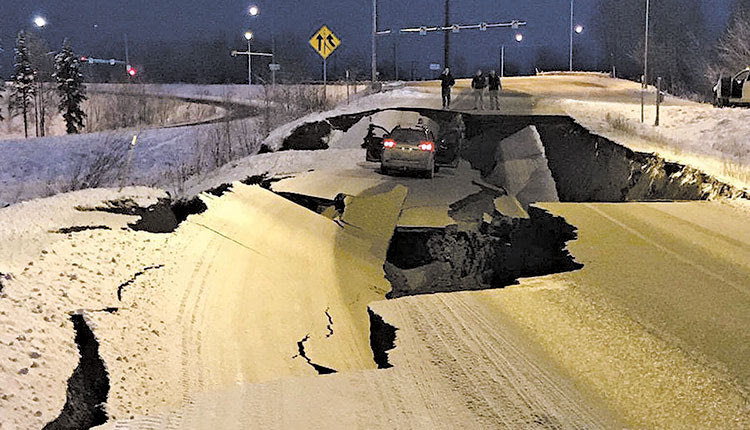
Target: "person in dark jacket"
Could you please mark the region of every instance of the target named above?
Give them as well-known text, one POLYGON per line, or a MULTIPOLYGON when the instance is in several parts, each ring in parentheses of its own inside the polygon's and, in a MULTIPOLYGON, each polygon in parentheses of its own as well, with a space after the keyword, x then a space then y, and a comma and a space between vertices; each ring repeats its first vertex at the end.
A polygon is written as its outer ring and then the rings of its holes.
POLYGON ((502 87, 501 83, 501 79, 493 69, 489 74, 488 81, 488 89, 491 109, 496 110, 500 109, 499 97, 499 93, 502 87))
POLYGON ((451 101, 451 89, 454 84, 455 86, 455 80, 451 73, 449 68, 446 67, 442 73, 439 78, 441 82, 442 92, 442 103, 443 109, 449 109, 451 101))
POLYGON ((479 109, 484 110, 484 102, 483 98, 484 90, 487 84, 486 79, 480 68, 472 80, 471 85, 473 90, 475 106, 474 108, 475 110, 479 109))

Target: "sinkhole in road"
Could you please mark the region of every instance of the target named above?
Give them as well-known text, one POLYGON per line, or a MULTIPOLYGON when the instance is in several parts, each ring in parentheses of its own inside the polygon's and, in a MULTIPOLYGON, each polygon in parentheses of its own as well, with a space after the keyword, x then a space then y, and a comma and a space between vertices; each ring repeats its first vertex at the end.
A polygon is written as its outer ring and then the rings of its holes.
POLYGON ((566 243, 577 238, 576 229, 564 220, 536 207, 531 207, 528 212, 529 218, 513 218, 494 212, 491 220, 478 221, 473 225, 456 225, 441 229, 397 228, 392 238, 384 268, 393 289, 385 297, 392 298, 421 294, 501 288, 517 283, 518 278, 539 276, 576 270, 584 267, 575 261, 566 248, 566 243))
MULTIPOLYGON (((460 158, 468 161, 487 178, 499 167, 509 169, 505 173, 516 176, 531 175, 541 162, 549 170, 558 199, 563 202, 609 202, 687 200, 704 200, 717 197, 738 198, 750 198, 750 194, 724 183, 694 168, 677 163, 668 162, 654 154, 635 152, 606 138, 592 133, 568 116, 489 115, 416 108, 381 109, 330 117, 324 120, 302 124, 283 141, 282 150, 328 150, 331 137, 338 133, 360 130, 365 134, 366 125, 381 120, 389 122, 403 112, 415 112, 439 124, 441 137, 445 137, 447 142, 438 146, 436 161, 443 166, 452 166, 460 158), (513 136, 531 127, 538 138, 539 148, 524 146, 528 141, 513 140, 513 136)), ((364 135, 352 137, 363 140, 363 147, 367 147, 364 135)), ((494 183, 501 187, 508 187, 507 183, 494 183)), ((534 202, 533 195, 523 203, 534 202)))

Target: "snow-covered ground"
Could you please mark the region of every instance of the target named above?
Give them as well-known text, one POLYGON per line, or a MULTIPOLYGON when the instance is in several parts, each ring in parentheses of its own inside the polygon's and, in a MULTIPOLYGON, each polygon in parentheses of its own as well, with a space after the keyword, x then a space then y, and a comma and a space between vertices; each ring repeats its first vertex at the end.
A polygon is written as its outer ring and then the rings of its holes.
MULTIPOLYGON (((168 129, 138 130, 0 142, 0 206, 69 190, 71 180, 84 164, 105 155, 113 144, 125 145, 138 135, 137 146, 128 149, 123 163, 96 185, 104 186, 141 185, 157 186, 175 193, 196 193, 211 187, 261 173, 283 173, 319 165, 339 165, 339 158, 357 157, 357 149, 332 147, 331 152, 270 155, 236 159, 215 171, 212 169, 228 160, 196 160, 202 150, 222 139, 227 140, 233 153, 254 153, 265 132, 260 118, 232 122, 228 132, 221 124, 168 129), (204 163, 202 175, 195 175, 195 163, 204 163)), ((668 97, 662 107, 661 127, 653 127, 654 108, 652 103, 646 107, 647 124, 640 124, 639 84, 598 75, 576 75, 506 78, 504 85, 507 91, 525 94, 534 99, 534 109, 544 113, 568 114, 589 129, 637 151, 654 152, 669 160, 691 165, 740 188, 750 187, 750 109, 715 109, 709 105, 668 97)), ((362 97, 363 88, 358 88, 356 97, 351 86, 347 103, 347 86, 329 86, 329 97, 341 103, 332 111, 311 114, 272 130, 263 143, 273 150, 280 148, 284 138, 300 125, 338 115, 392 107, 440 108, 439 88, 430 82, 395 87, 392 91, 362 97)), ((149 85, 136 89, 140 93, 195 99, 231 101, 244 104, 253 97, 263 97, 263 86, 243 86, 149 85)), ((129 91, 133 85, 99 85, 97 91, 129 91)), ((461 81, 457 87, 456 94, 463 90, 461 81)))
POLYGON ((750 189, 750 110, 738 108, 717 109, 707 104, 695 103, 661 106, 660 126, 654 126, 655 110, 653 105, 646 107, 646 122, 640 123, 640 106, 632 103, 596 101, 561 100, 563 109, 585 127, 594 132, 638 151, 655 152, 666 159, 691 165, 739 187, 750 189))
MULTIPOLYGON (((110 132, 56 136, 41 138, 0 140, 0 207, 22 201, 56 194, 78 188, 83 181, 95 186, 122 186, 134 184, 160 187, 178 194, 182 192, 184 183, 189 177, 210 171, 234 159, 256 152, 268 126, 262 116, 214 124, 171 128, 127 129, 110 132), (95 167, 103 165, 107 171, 95 167), (137 144, 132 145, 134 136, 137 144)), ((154 85, 134 90, 139 94, 176 97, 184 99, 228 102, 246 105, 261 104, 261 99, 250 100, 245 97, 262 96, 263 86, 228 86, 154 85)), ((346 105, 347 97, 347 86, 329 86, 328 100, 346 105)), ((131 95, 128 85, 99 85, 94 90, 113 93, 120 90, 131 95)), ((365 90, 360 86, 356 95, 351 86, 348 95, 353 110, 365 90)), ((279 90, 297 94, 306 90, 301 85, 279 90)), ((272 124, 279 118, 270 118, 267 123, 272 124)), ((292 109, 287 115, 296 115, 292 109)))

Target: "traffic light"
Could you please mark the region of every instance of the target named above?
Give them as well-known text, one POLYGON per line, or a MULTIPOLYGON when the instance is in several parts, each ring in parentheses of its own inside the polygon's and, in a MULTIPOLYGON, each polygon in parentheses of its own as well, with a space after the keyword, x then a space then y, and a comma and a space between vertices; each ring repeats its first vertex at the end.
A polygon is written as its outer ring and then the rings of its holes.
POLYGON ((127 72, 129 76, 134 77, 137 75, 138 71, 133 67, 129 65, 127 67, 127 72))

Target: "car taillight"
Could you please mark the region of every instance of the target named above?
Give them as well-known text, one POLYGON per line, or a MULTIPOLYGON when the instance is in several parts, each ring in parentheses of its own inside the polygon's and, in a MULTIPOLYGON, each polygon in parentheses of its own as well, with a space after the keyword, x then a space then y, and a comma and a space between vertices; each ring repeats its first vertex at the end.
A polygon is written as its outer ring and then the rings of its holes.
POLYGON ((396 146, 396 144, 395 140, 389 139, 385 139, 383 142, 384 147, 387 148, 392 148, 396 146))
POLYGON ((420 149, 424 151, 433 151, 434 149, 434 143, 429 141, 422 141, 419 146, 420 149))

